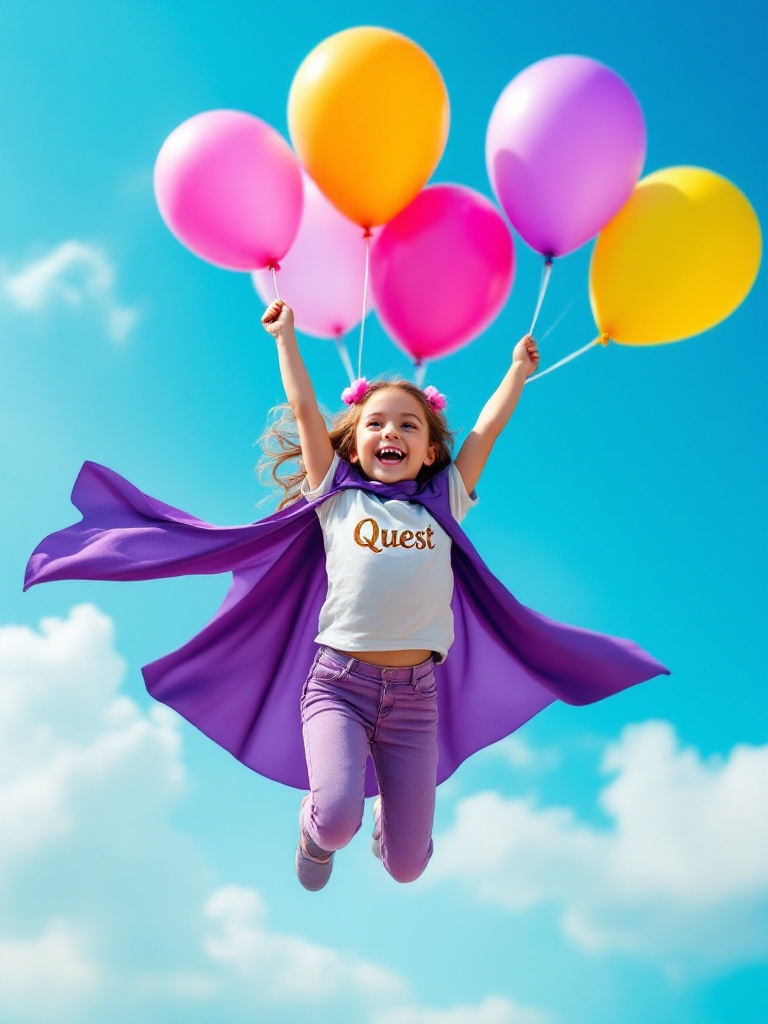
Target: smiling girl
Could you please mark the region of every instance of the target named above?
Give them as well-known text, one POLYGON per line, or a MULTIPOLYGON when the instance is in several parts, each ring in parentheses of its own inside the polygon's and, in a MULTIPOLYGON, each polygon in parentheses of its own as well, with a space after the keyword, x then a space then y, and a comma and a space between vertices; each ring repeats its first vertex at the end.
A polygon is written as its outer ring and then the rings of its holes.
MULTIPOLYGON (((330 875, 335 851, 347 845, 362 824, 366 763, 372 757, 380 795, 374 806, 374 850, 394 879, 410 882, 422 873, 431 857, 438 751, 438 701, 434 665, 445 660, 454 638, 451 539, 424 504, 349 487, 315 507, 324 538, 328 587, 315 640, 320 645, 302 693, 301 709, 310 791, 301 804, 296 869, 301 884, 312 891, 324 887, 330 875)), ((511 368, 452 463, 452 437, 444 416, 445 399, 432 388, 423 390, 408 382, 356 382, 341 395, 349 407, 328 430, 296 342, 291 309, 279 300, 268 307, 261 322, 277 342, 280 370, 299 444, 292 445, 285 434, 285 419, 272 427, 275 481, 280 464, 300 456, 305 470, 287 481, 284 505, 300 495, 312 502, 331 490, 341 461, 357 467, 364 480, 390 485, 410 481, 421 484, 445 470, 448 476, 450 512, 458 523, 475 503, 474 489, 494 442, 514 411, 527 376, 535 371, 539 357, 534 339, 525 336, 514 349, 511 368)))
POLYGON ((212 525, 146 493, 107 467, 86 461, 79 474, 71 497, 82 518, 41 541, 28 562, 24 588, 55 580, 146 580, 198 574, 232 573, 231 587, 215 617, 185 644, 142 668, 147 690, 256 772, 304 792, 295 862, 301 885, 316 891, 328 882, 334 854, 361 828, 365 796, 380 795, 374 805, 373 848, 392 877, 405 883, 420 876, 431 857, 435 790, 473 753, 508 736, 556 699, 578 705, 592 703, 669 670, 631 641, 557 622, 519 603, 481 558, 459 523, 476 501, 474 489, 495 442, 514 410, 525 383, 539 362, 535 341, 526 336, 514 348, 511 366, 453 461, 443 395, 403 381, 369 383, 360 379, 343 393, 347 409, 328 430, 297 347, 291 310, 279 301, 268 308, 261 322, 275 339, 289 408, 267 434, 273 477, 286 491, 278 511, 260 521, 237 526, 212 525), (278 471, 293 459, 299 467, 283 479, 278 471))

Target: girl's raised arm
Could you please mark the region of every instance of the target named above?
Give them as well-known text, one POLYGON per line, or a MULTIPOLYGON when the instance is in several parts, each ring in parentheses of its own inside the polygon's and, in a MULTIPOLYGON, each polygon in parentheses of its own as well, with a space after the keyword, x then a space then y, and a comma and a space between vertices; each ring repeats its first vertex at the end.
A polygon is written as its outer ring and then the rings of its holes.
POLYGON ((498 388, 485 405, 475 426, 465 440, 455 460, 455 464, 462 478, 466 490, 470 494, 475 488, 496 440, 514 412, 526 380, 538 368, 539 356, 536 341, 527 334, 514 348, 511 367, 498 388))
POLYGON ((279 299, 268 307, 261 319, 262 325, 276 340, 280 372, 287 399, 296 420, 304 465, 311 490, 317 488, 329 470, 334 453, 325 421, 319 409, 311 381, 299 351, 293 324, 293 311, 279 299))

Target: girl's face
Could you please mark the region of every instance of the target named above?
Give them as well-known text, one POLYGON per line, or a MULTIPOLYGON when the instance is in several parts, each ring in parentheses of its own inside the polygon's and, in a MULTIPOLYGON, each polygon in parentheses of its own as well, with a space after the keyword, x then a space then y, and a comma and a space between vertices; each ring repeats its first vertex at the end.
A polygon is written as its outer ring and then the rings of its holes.
POLYGON ((424 410, 417 398, 399 389, 383 388, 371 395, 362 406, 355 434, 355 450, 351 456, 351 462, 358 462, 366 475, 371 479, 392 483, 416 478, 423 465, 432 465, 437 455, 437 446, 430 443, 428 426, 424 410))

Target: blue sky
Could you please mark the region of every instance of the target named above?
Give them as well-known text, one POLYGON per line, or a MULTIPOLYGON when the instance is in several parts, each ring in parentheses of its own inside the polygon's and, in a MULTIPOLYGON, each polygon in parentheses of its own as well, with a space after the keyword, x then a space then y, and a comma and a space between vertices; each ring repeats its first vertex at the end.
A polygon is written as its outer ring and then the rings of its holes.
MULTIPOLYGON (((221 578, 129 585, 61 583, 20 594, 25 558, 42 536, 73 521, 69 489, 85 458, 105 463, 156 496, 217 523, 244 522, 264 514, 253 445, 281 390, 273 348, 257 323, 262 310, 246 276, 218 270, 191 256, 166 230, 153 203, 151 167, 166 135, 193 113, 222 106, 249 110, 286 134, 286 102, 292 76, 309 49, 334 31, 360 24, 383 24, 416 39, 440 66, 452 101, 450 140, 433 180, 459 182, 491 196, 484 163, 485 131, 495 99, 517 71, 548 55, 579 52, 610 64, 628 81, 644 109, 649 141, 646 172, 682 163, 711 168, 740 186, 766 224, 767 100, 763 57, 768 15, 763 3, 529 4, 449 3, 438 5, 91 2, 7 4, 0 36, 0 324, 4 367, 0 379, 0 463, 3 485, 0 575, 0 1021, 173 1022, 314 1020, 315 1024, 639 1024, 650 1019, 686 1024, 755 1024, 766 1019, 766 707, 768 591, 764 271, 744 304, 718 328, 680 344, 633 350, 614 345, 591 352, 527 392, 484 474, 467 530, 496 572, 521 600, 556 618, 635 639, 672 668, 672 674, 589 708, 551 707, 513 738, 473 758, 439 791, 435 858, 420 882, 401 888, 383 873, 362 833, 339 858, 330 887, 314 897, 300 889, 292 871, 299 794, 261 779, 148 699, 139 666, 182 643, 212 615, 227 585, 221 578)), ((505 369, 512 345, 530 324, 540 260, 516 238, 517 274, 510 301, 483 338, 430 368, 429 380, 449 396, 452 425, 465 432, 505 369)), ((545 366, 594 336, 587 293, 590 246, 557 263, 539 325, 545 366)), ((335 408, 345 376, 329 344, 306 338, 302 349, 323 403, 335 408)), ((366 370, 409 373, 407 362, 373 320, 366 332, 366 370)))

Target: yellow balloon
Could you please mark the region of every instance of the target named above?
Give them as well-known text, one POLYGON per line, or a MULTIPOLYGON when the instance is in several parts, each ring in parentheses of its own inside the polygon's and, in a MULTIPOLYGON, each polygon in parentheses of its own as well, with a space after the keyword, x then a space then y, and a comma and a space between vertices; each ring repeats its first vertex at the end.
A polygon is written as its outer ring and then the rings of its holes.
POLYGON ((391 30, 374 27, 358 27, 335 34, 322 42, 305 58, 294 78, 289 95, 288 116, 290 134, 296 150, 307 171, 328 198, 347 217, 367 229, 386 222, 407 205, 428 181, 444 150, 449 126, 448 92, 438 69, 426 52, 409 39, 391 30))
POLYGON ((590 298, 595 319, 601 333, 624 345, 645 345, 677 341, 701 333, 725 319, 746 297, 757 275, 761 257, 761 234, 757 215, 742 192, 721 175, 696 167, 673 167, 656 172, 641 180, 626 204, 601 233, 594 248, 590 270, 590 298))

